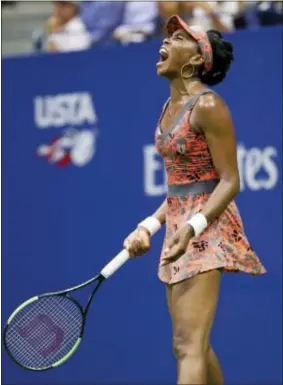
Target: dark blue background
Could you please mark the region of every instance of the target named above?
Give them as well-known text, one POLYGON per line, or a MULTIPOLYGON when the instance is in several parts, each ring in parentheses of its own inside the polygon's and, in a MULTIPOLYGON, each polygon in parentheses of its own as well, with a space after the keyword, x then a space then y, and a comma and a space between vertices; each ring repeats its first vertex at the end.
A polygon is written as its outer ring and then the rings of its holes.
MULTIPOLYGON (((144 173, 143 146, 153 143, 154 129, 162 106, 168 95, 168 86, 165 80, 157 77, 155 65, 158 57, 159 40, 149 43, 127 47, 100 48, 85 53, 7 59, 3 59, 2 179, 3 215, 2 250, 3 320, 7 319, 16 306, 34 294, 66 288, 89 278, 121 249, 123 239, 141 219, 148 215, 160 204, 164 197, 149 197, 144 194, 143 177, 144 173), (62 132, 60 128, 40 129, 34 123, 33 100, 35 96, 62 94, 72 92, 90 92, 100 121, 96 157, 82 169, 72 166, 60 169, 48 164, 34 155, 36 147, 62 132)), ((21 370, 3 354, 4 383, 28 384, 79 383, 173 383, 175 379, 175 363, 171 351, 171 328, 166 306, 163 286, 155 276, 163 233, 154 238, 152 250, 146 257, 129 263, 105 285, 95 300, 89 316, 85 338, 77 354, 63 366, 46 373, 33 373, 21 370)), ((241 275, 228 275, 224 277, 218 312, 213 332, 213 344, 220 357, 227 383, 281 383, 282 335, 282 183, 280 179, 273 189, 253 191, 247 187, 239 196, 238 201, 248 236, 268 270, 268 275, 257 278, 241 275)), ((233 114, 238 142, 249 148, 255 147, 261 149, 271 146, 277 149, 278 155, 274 159, 281 175, 282 161, 282 29, 276 28, 252 32, 240 32, 229 36, 235 46, 235 62, 225 82, 217 89, 227 101, 233 114)))

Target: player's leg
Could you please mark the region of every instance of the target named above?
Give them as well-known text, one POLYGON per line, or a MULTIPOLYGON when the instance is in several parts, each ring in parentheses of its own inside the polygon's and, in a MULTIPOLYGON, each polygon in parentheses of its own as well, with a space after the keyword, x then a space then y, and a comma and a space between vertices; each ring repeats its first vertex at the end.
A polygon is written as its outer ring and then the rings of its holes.
MULTIPOLYGON (((210 344, 207 355, 207 384, 210 385, 222 385, 224 382, 222 371, 217 357, 213 349, 210 344)), ((167 286, 167 300, 169 312, 171 317, 172 317, 172 305, 173 307, 171 296, 172 298, 172 286, 167 286)))
POLYGON ((217 357, 210 344, 209 348, 207 362, 207 384, 210 385, 222 385, 224 384, 224 380, 222 371, 217 357))
MULTIPOLYGON (((177 360, 178 376, 178 384, 207 384, 208 376, 214 381, 219 377, 219 372, 216 370, 217 366, 215 356, 209 348, 209 339, 216 308, 221 278, 221 272, 217 270, 213 270, 199 275, 171 286, 167 287, 167 297, 173 325, 173 338, 174 352, 177 360)), ((219 382, 212 382, 218 384, 219 382)))

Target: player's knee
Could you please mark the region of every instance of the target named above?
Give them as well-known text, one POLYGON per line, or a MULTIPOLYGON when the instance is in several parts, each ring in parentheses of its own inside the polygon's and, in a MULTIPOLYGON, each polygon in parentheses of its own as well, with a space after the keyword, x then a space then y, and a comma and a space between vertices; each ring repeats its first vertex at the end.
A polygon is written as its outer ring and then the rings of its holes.
POLYGON ((209 345, 205 338, 201 338, 200 336, 192 336, 179 334, 175 334, 173 338, 173 349, 175 357, 179 360, 185 358, 190 359, 195 361, 204 359, 209 349, 209 345))

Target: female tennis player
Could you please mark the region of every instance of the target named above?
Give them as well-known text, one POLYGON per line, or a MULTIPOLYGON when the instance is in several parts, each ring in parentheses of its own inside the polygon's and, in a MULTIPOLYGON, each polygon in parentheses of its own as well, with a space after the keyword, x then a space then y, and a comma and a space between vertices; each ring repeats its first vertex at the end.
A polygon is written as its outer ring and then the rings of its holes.
POLYGON ((216 308, 222 272, 243 272, 257 275, 265 273, 265 269, 248 242, 238 210, 233 200, 239 191, 239 174, 237 164, 236 144, 230 112, 225 103, 218 95, 206 87, 218 84, 224 80, 233 59, 233 48, 230 42, 226 41, 219 32, 211 30, 206 33, 197 27, 190 27, 176 15, 169 19, 166 27, 168 34, 160 49, 160 59, 157 65, 157 74, 169 79, 171 96, 164 106, 156 131, 156 147, 164 159, 168 181, 168 196, 156 212, 138 225, 137 229, 126 238, 124 246, 133 258, 150 250, 150 235, 166 223, 166 233, 161 255, 159 269, 159 277, 166 285, 169 310, 172 319, 174 352, 177 360, 177 384, 223 384, 223 376, 216 356, 209 342, 210 334, 216 308))

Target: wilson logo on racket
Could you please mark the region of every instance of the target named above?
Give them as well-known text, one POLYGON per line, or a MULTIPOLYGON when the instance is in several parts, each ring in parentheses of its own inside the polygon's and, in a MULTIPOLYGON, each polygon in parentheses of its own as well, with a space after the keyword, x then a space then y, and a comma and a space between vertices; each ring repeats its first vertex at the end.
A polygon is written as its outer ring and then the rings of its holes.
POLYGON ((42 314, 38 314, 35 318, 30 321, 27 325, 18 327, 19 336, 27 340, 27 341, 33 348, 37 349, 38 346, 40 346, 40 339, 48 340, 47 345, 37 352, 43 356, 47 356, 54 353, 58 351, 63 341, 64 337, 64 333, 63 329, 57 326, 52 320, 49 316, 42 314))

